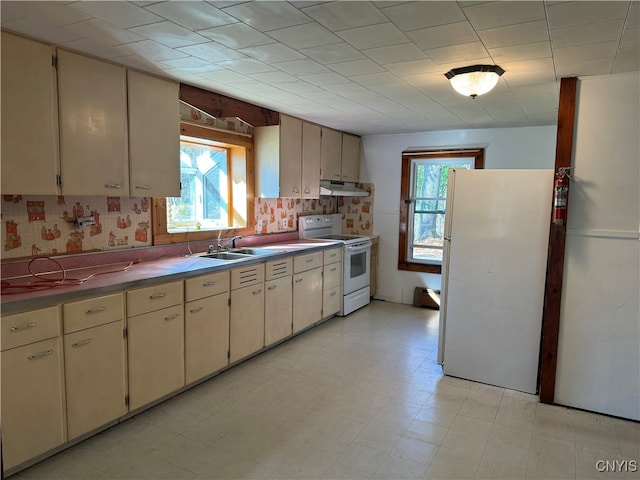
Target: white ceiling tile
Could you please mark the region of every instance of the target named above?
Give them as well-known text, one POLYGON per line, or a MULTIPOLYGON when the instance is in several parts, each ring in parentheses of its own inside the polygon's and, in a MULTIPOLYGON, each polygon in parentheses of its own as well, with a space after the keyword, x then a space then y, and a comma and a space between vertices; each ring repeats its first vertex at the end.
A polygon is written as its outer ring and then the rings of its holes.
POLYGON ((636 47, 621 48, 616 56, 612 70, 612 73, 633 72, 638 72, 640 69, 640 46, 634 46, 636 47))
POLYGON ((222 69, 220 70, 200 73, 199 76, 206 80, 230 84, 237 84, 243 82, 250 81, 250 79, 245 76, 227 69, 222 69))
POLYGON ((487 48, 494 48, 506 46, 545 41, 549 40, 549 34, 545 20, 537 21, 492 28, 485 30, 478 31, 478 35, 487 48))
POLYGON ((284 83, 293 83, 299 81, 296 77, 288 74, 284 72, 278 70, 271 72, 263 72, 250 75, 250 77, 258 81, 268 84, 276 85, 284 83))
POLYGON ((187 54, 165 46, 152 40, 143 40, 143 41, 124 44, 116 47, 122 54, 122 56, 134 54, 147 59, 155 61, 161 61, 179 58, 187 56, 187 54))
POLYGON ((625 21, 622 19, 614 20, 583 25, 568 27, 552 30, 550 30, 552 47, 557 48, 611 41, 619 41, 621 37, 625 21))
POLYGON ((615 42, 608 42, 559 48, 554 49, 554 59, 557 64, 585 60, 604 58, 614 58, 618 44, 616 40, 615 42))
POLYGON ((549 42, 538 42, 529 44, 489 49, 489 53, 496 63, 509 62, 549 57, 552 56, 550 44, 549 42))
POLYGON ((340 43, 341 39, 317 23, 311 23, 309 24, 299 25, 282 29, 270 31, 269 36, 293 48, 298 49, 316 47, 334 43, 340 43))
POLYGON ((239 20, 225 13, 212 5, 202 1, 164 1, 144 8, 173 22, 195 31, 236 22, 239 20))
POLYGON ((386 46, 363 50, 365 54, 376 62, 383 65, 389 63, 396 63, 400 62, 424 59, 426 56, 422 50, 412 43, 405 43, 396 45, 386 46))
POLYGON ((162 61, 162 63, 173 69, 193 73, 205 72, 223 69, 223 67, 206 60, 191 56, 181 58, 162 61))
POLYGON ((302 54, 282 44, 267 44, 269 45, 254 46, 247 48, 240 49, 239 52, 247 55, 269 64, 274 63, 303 59, 306 58, 302 54))
POLYGON ((352 28, 388 22, 387 18, 373 5, 369 2, 360 1, 356 2, 352 1, 338 1, 336 2, 327 2, 319 5, 302 8, 302 11, 321 24, 333 32, 352 28))
POLYGON ((164 75, 164 71, 159 69, 156 65, 156 62, 152 61, 145 55, 142 56, 135 54, 112 58, 113 61, 123 65, 141 70, 147 71, 153 73, 160 74, 164 75))
POLYGON ((599 22, 616 19, 622 19, 626 17, 629 7, 629 1, 579 1, 555 4, 547 6, 547 13, 550 29, 554 29, 572 26, 599 22))
POLYGON ((630 28, 635 29, 640 28, 640 2, 634 0, 631 4, 627 15, 625 28, 630 28))
POLYGON ((568 62, 556 62, 556 76, 559 78, 566 77, 610 74, 613 68, 614 58, 585 59, 568 62))
POLYGON ((324 86, 325 89, 339 95, 351 98, 356 99, 360 101, 374 97, 378 97, 378 94, 358 84, 351 82, 353 83, 347 83, 331 85, 324 86))
POLYGON ((241 21, 263 32, 272 30, 311 22, 313 20, 293 6, 286 2, 282 1, 259 1, 243 3, 229 7, 225 7, 223 11, 231 15, 241 21))
POLYGON ((429 58, 438 64, 457 63, 477 59, 485 59, 489 56, 484 46, 481 42, 470 42, 472 43, 467 43, 427 50, 425 52, 429 58))
POLYGON ((298 81, 300 82, 283 84, 280 88, 283 90, 299 95, 308 99, 321 99, 331 97, 335 94, 315 85, 313 85, 304 81, 298 81))
POLYGON ((198 33, 204 36, 231 48, 243 48, 271 43, 273 43, 273 39, 250 26, 240 23, 231 24, 198 31, 198 33))
POLYGON ((545 20, 545 9, 543 1, 496 1, 476 5, 463 7, 464 13, 476 30, 480 30, 541 20, 545 20))
POLYGON ((213 62, 218 62, 245 57, 242 53, 229 48, 223 45, 213 42, 206 43, 182 47, 178 49, 180 52, 213 62))
POLYGON ((328 73, 331 71, 326 67, 313 60, 307 59, 303 59, 301 60, 296 60, 285 62, 275 63, 273 66, 292 75, 308 75, 322 73, 328 73))
POLYGON ((409 41, 407 37, 392 23, 379 24, 340 31, 338 35, 355 47, 359 49, 365 49, 391 45, 405 43, 409 41))
POLYGON ((81 35, 63 27, 53 26, 47 23, 45 19, 28 17, 22 17, 2 24, 3 28, 31 36, 35 38, 45 38, 49 43, 59 44, 81 39, 81 35))
POLYGON ((317 86, 329 85, 333 84, 349 82, 349 80, 342 76, 336 73, 326 73, 322 74, 318 74, 301 76, 299 78, 302 80, 317 86))
POLYGON ((276 71, 276 69, 271 66, 252 58, 244 58, 240 59, 219 62, 218 66, 243 74, 251 74, 276 71))
POLYGON ((90 54, 102 58, 111 59, 115 57, 120 57, 123 55, 121 50, 112 46, 105 45, 104 43, 85 38, 62 43, 60 45, 66 48, 90 54))
POLYGON ((640 46, 640 28, 635 28, 631 29, 629 28, 625 28, 620 43, 620 48, 626 48, 631 47, 640 46))
POLYGON ((391 73, 387 72, 378 73, 356 76, 350 77, 350 80, 354 81, 361 85, 366 87, 374 85, 378 85, 388 83, 400 83, 403 81, 391 73))
POLYGON ((385 65, 385 68, 394 74, 399 76, 410 75, 439 71, 441 71, 442 67, 434 62, 430 59, 407 62, 402 62, 385 65))
POLYGON ((356 75, 362 75, 383 72, 386 70, 376 63, 368 59, 362 59, 348 62, 344 62, 330 65, 330 68, 342 75, 349 77, 356 75))
POLYGON ((171 48, 181 47, 195 44, 208 42, 208 39, 170 21, 166 21, 132 28, 129 31, 155 41, 171 48))
POLYGON ((416 2, 408 2, 393 6, 385 7, 381 7, 381 11, 399 28, 404 31, 414 30, 434 26, 459 22, 466 20, 465 15, 456 2, 448 1, 418 1, 416 2))
POLYGON ((78 22, 62 27, 60 29, 71 31, 87 39, 110 46, 144 40, 144 37, 129 30, 118 27, 110 23, 105 22, 99 19, 93 19, 85 21, 78 22))
POLYGON ((116 25, 123 28, 128 28, 158 22, 165 19, 151 12, 132 4, 126 2, 106 1, 79 1, 70 4, 70 6, 84 13, 116 25))
POLYGON ((339 43, 325 46, 306 49, 299 51, 303 54, 323 64, 329 64, 366 58, 364 54, 347 43, 339 43))
POLYGON ((406 34, 419 47, 423 49, 430 49, 477 41, 478 37, 476 33, 469 22, 460 22, 452 24, 411 31, 406 34))
POLYGON ((0 17, 3 24, 15 20, 25 17, 29 17, 35 20, 40 19, 47 24, 54 26, 61 26, 90 19, 91 16, 81 12, 69 5, 61 2, 43 1, 3 1, 0 2, 0 17))

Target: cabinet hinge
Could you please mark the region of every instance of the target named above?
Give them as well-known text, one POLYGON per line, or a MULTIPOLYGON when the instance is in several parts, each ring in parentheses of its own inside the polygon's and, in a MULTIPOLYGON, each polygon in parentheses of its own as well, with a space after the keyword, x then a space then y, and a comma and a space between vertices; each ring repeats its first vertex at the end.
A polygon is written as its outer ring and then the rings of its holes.
POLYGON ((229 296, 228 301, 228 306, 231 306, 231 299, 229 296))
POLYGON ((62 187, 62 182, 61 175, 56 175, 56 185, 60 187, 61 185, 62 187))
POLYGON ((130 399, 129 395, 126 395, 125 398, 125 405, 129 406, 130 402, 130 399))
POLYGON ((58 57, 54 55, 52 55, 52 67, 57 68, 58 64, 58 57))
POLYGON ((227 358, 230 359, 231 354, 230 356, 230 350, 228 350, 227 354, 227 358))
POLYGON ((128 328, 126 327, 124 328, 123 329, 123 338, 126 339, 128 338, 128 328))

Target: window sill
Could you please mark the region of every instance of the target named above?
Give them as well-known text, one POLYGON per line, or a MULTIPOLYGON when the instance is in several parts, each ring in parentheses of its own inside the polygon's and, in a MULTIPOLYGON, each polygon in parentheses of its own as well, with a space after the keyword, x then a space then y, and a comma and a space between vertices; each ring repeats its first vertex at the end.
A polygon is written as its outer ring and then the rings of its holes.
POLYGON ((410 262, 398 261, 398 270, 410 271, 417 272, 428 273, 441 274, 442 267, 441 265, 431 264, 414 263, 410 262))

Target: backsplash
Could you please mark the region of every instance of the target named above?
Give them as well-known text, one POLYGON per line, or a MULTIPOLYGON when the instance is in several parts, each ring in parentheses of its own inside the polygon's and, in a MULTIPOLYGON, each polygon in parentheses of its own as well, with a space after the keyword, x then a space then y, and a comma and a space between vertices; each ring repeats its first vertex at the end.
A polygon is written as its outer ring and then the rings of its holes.
MULTIPOLYGON (((89 196, 38 196, 2 195, 0 217, 4 226, 1 230, 2 258, 12 258, 144 247, 152 245, 151 218, 151 199, 147 197, 140 198, 89 196), (77 217, 94 216, 95 225, 80 227, 73 222, 77 217)), ((370 191, 370 197, 323 197, 311 200, 285 198, 269 199, 255 198, 256 233, 265 234, 296 231, 299 215, 343 213, 343 233, 370 235, 373 229, 373 184, 361 184, 360 188, 370 191)))

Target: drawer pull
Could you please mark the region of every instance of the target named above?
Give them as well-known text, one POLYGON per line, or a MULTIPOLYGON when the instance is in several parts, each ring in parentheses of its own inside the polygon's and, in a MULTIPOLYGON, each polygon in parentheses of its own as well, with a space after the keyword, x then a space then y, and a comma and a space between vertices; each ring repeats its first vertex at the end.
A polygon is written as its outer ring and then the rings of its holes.
POLYGON ((259 289, 254 291, 251 293, 254 295, 260 294, 262 291, 262 289, 259 289))
POLYGON ((122 185, 120 184, 104 184, 105 188, 118 189, 122 188, 122 185))
POLYGON ((332 297, 336 295, 336 292, 331 292, 333 293, 330 293, 331 298, 332 297))
POLYGON ((203 287, 208 287, 213 286, 217 283, 214 281, 209 281, 202 284, 203 287))
POLYGON ((164 298, 167 295, 164 293, 156 293, 149 296, 149 299, 153 300, 156 299, 164 298))
POLYGON ((191 311, 189 312, 194 314, 199 312, 203 310, 204 308, 202 305, 201 307, 196 308, 189 310, 191 311))
POLYGON ((150 185, 136 185, 135 189, 150 190, 152 187, 150 185))
POLYGON ((270 290, 274 290, 278 287, 275 285, 271 286, 270 287, 269 285, 268 290, 272 291, 270 290))
POLYGON ((306 194, 310 194, 310 190, 309 188, 305 188, 304 193, 306 194))
POLYGON ((37 325, 37 322, 31 322, 24 325, 20 326, 9 327, 11 328, 9 329, 11 332, 15 332, 28 329, 37 325))
POLYGON ((308 258, 307 260, 306 258, 306 263, 309 263, 314 261, 314 259, 312 258, 308 258))
POLYGON ((29 360, 37 360, 53 354, 54 350, 51 349, 37 354, 30 355, 26 358, 29 360))
POLYGON ((90 338, 76 342, 72 344, 72 347, 76 348, 80 347, 93 343, 94 339, 95 338, 90 338))
POLYGON ((298 278, 300 279, 296 279, 296 283, 299 283, 303 281, 303 278, 298 278))
POLYGON ((169 321, 174 320, 180 317, 180 314, 178 313, 171 315, 164 318, 165 321, 169 321))
POLYGON ((337 270, 337 267, 333 267, 335 268, 331 268, 330 271, 333 272, 337 270))
POLYGON ((106 310, 106 307, 102 306, 98 306, 100 307, 91 308, 84 313, 89 314, 93 314, 102 312, 106 310))

